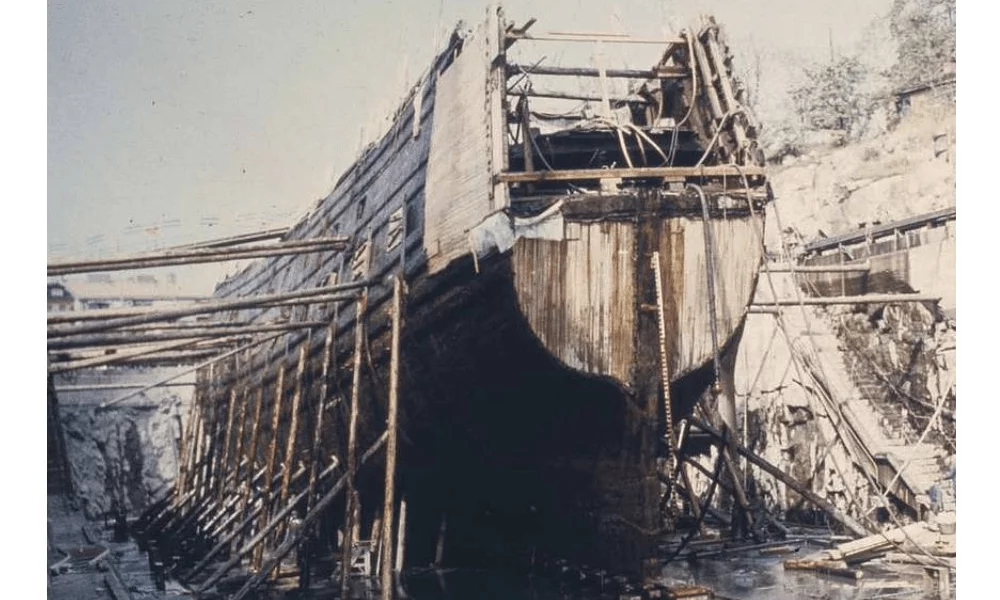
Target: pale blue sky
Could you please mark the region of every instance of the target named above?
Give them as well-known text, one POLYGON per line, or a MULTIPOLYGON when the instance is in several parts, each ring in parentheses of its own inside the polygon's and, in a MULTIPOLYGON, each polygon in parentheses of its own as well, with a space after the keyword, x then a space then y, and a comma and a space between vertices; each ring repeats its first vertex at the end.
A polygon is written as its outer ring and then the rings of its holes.
MULTIPOLYGON (((424 68, 459 18, 472 25, 484 18, 486 2, 374 0, 370 1, 220 2, 184 0, 156 3, 137 0, 50 1, 48 7, 48 244, 50 257, 130 251, 289 223, 326 193, 360 148, 362 127, 370 136, 424 68)), ((771 65, 827 56, 831 32, 838 48, 856 44, 870 18, 888 8, 889 0, 764 0, 586 2, 581 0, 504 3, 507 16, 518 22, 537 16, 536 30, 614 30, 652 36, 673 34, 703 13, 713 13, 726 29, 740 62, 753 45, 771 65)), ((201 270, 202 277, 215 278, 220 270, 201 270)))

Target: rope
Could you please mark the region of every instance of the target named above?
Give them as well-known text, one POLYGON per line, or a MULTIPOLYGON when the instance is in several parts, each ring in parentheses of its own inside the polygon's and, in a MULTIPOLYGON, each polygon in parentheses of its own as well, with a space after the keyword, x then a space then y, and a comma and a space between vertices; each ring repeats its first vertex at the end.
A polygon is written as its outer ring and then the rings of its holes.
MULTIPOLYGON (((892 521, 907 540, 923 554, 939 565, 944 566, 951 566, 934 556, 909 536, 893 512, 885 496, 881 495, 879 497, 892 521)), ((776 316, 789 346, 790 351, 801 381, 805 381, 802 377, 798 362, 795 358, 802 360, 788 333, 779 308, 776 316)), ((813 336, 809 335, 811 331, 809 320, 798 286, 794 286, 806 326, 806 332, 813 346, 817 356, 819 355, 813 336)), ((747 194, 749 208, 752 216, 756 217, 750 195, 750 187, 745 174, 739 165, 732 164, 742 178, 747 194)), ((850 485, 839 466, 836 460, 832 460, 834 466, 850 495, 854 504, 858 504, 856 497, 851 490, 850 485)), ((851 449, 844 438, 839 426, 831 417, 829 407, 824 406, 835 432, 844 444, 845 448, 851 449)), ((840 417, 842 424, 845 418, 838 406, 834 403, 832 398, 825 398, 823 394, 815 394, 825 403, 831 403, 840 417)), ((775 291, 771 273, 766 261, 764 261, 764 266, 773 297, 777 302, 777 295, 775 291)), ((871 488, 878 489, 878 483, 863 469, 859 469, 871 488)), ((763 251, 767 251, 762 234, 754 228, 763 251)), ((775 217, 779 232, 783 229, 775 206, 775 217)), ((895 545, 884 532, 877 532, 887 541, 895 545)), ((902 548, 898 548, 910 557, 915 559, 914 555, 902 548)), ((786 261, 791 267, 791 271, 794 278, 796 271, 790 261, 786 261)), ((828 378, 819 363, 820 374, 826 379, 828 378)), ((784 243, 781 239, 782 250, 788 256, 784 243)), ((815 381, 815 376, 810 374, 815 381)))

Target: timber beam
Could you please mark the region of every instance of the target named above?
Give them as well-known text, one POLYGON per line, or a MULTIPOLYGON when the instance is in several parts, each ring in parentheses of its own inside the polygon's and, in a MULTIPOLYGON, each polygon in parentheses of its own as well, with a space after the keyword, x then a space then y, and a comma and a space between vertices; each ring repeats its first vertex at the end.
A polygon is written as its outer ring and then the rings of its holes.
POLYGON ((900 302, 937 302, 941 299, 938 295, 918 293, 907 294, 873 294, 850 296, 832 296, 828 297, 816 296, 804 297, 800 299, 787 298, 777 299, 764 299, 755 301, 750 308, 763 308, 780 306, 816 305, 820 306, 833 305, 866 304, 886 304, 900 302))
MULTIPOLYGON (((498 182, 513 183, 524 183, 550 181, 594 180, 607 179, 694 179, 706 177, 732 177, 734 172, 730 165, 711 165, 692 167, 651 167, 592 169, 573 169, 546 171, 520 172, 504 172, 497 175, 498 182)), ((741 166, 743 174, 749 177, 762 177, 766 175, 765 169, 756 165, 741 166)))
POLYGON ((158 267, 207 263, 329 251, 345 250, 349 242, 349 237, 332 237, 306 240, 298 240, 273 244, 226 249, 212 247, 172 250, 166 252, 142 254, 117 258, 49 263, 47 267, 47 276, 56 276, 94 272, 143 269, 158 267))

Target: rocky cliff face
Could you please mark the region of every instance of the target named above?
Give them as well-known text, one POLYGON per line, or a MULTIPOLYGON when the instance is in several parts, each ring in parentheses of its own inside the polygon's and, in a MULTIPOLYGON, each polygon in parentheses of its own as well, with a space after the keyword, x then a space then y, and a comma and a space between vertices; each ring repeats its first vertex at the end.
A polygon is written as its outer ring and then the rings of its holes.
MULTIPOLYGON (((130 390, 65 391, 57 393, 66 443, 67 455, 77 500, 88 518, 97 519, 121 507, 134 516, 139 514, 154 497, 171 484, 177 472, 181 419, 185 424, 193 387, 172 387, 155 389, 127 400, 113 409, 101 411, 97 408, 100 403, 119 397, 130 390)), ((55 378, 56 387, 98 384, 146 383, 163 378, 170 373, 170 369, 124 369, 89 370, 55 378)))
POLYGON ((786 156, 780 165, 773 167, 771 177, 782 224, 791 238, 810 240, 853 230, 863 223, 888 222, 955 205, 955 110, 953 87, 925 91, 912 98, 902 115, 893 114, 892 119, 900 119, 897 124, 880 128, 878 133, 847 145, 822 144, 809 147, 798 157, 786 156))
MULTIPOLYGON (((870 478, 834 428, 838 406, 852 412, 874 450, 889 452, 915 443, 928 428, 924 439, 941 470, 922 474, 928 482, 942 478, 954 464, 954 431, 956 403, 954 384, 955 321, 927 304, 899 304, 819 308, 786 307, 781 315, 755 314, 748 317, 737 363, 737 390, 746 444, 860 520, 868 523, 881 505, 870 478)), ((855 143, 818 145, 774 168, 772 178, 777 202, 769 216, 767 242, 770 251, 776 252, 783 242, 792 244, 847 232, 863 224, 892 221, 955 205, 954 136, 955 106, 946 89, 912 101, 907 112, 892 129, 855 143)), ((792 517, 802 505, 798 496, 760 475, 757 483, 770 509, 792 517)), ((762 271, 757 298, 779 297, 795 298, 797 284, 787 275, 770 278, 762 271)))

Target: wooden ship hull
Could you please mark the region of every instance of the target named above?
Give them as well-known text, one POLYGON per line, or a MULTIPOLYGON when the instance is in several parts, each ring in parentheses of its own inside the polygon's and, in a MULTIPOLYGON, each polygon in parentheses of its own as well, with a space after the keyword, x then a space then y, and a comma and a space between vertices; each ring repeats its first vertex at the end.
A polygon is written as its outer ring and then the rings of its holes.
MULTIPOLYGON (((211 485, 233 503, 215 498, 212 506, 252 505, 263 488, 265 512, 236 538, 247 540, 308 485, 313 494, 297 508, 304 515, 328 487, 305 476, 278 484, 278 473, 330 468, 355 474, 347 492, 328 505, 308 539, 311 557, 336 556, 346 530, 359 540, 377 539, 383 496, 383 456, 362 456, 385 432, 389 406, 393 280, 400 273, 406 289, 399 354, 396 500, 406 500, 405 564, 464 564, 557 557, 633 573, 655 550, 656 537, 665 525, 661 473, 674 443, 672 428, 704 397, 712 419, 733 425, 731 365, 762 261, 763 206, 770 199, 749 113, 743 110, 715 24, 670 42, 657 66, 633 73, 551 68, 548 75, 639 79, 626 99, 597 95, 605 116, 552 116, 534 107, 546 98, 520 82, 526 69, 509 61, 510 45, 546 41, 506 22, 495 10, 472 33, 457 33, 403 103, 389 131, 342 176, 331 193, 290 231, 287 241, 345 235, 348 249, 266 258, 218 284, 216 296, 230 298, 323 287, 342 295, 307 304, 234 310, 220 319, 261 323, 283 320, 331 323, 328 328, 285 334, 203 370, 173 505, 211 485), (275 488, 245 484, 262 470, 275 488)), ((217 528, 198 528, 201 544, 173 542, 175 556, 187 569, 223 537, 217 528)))

